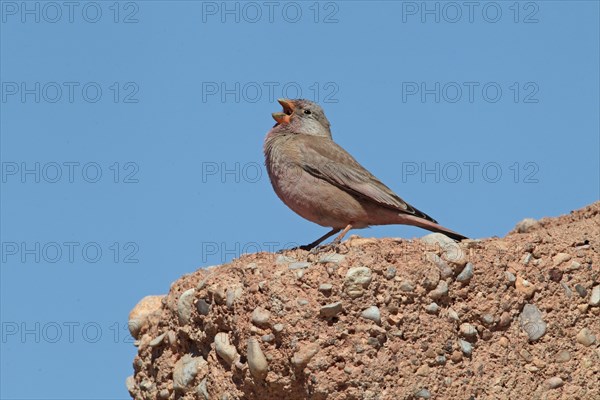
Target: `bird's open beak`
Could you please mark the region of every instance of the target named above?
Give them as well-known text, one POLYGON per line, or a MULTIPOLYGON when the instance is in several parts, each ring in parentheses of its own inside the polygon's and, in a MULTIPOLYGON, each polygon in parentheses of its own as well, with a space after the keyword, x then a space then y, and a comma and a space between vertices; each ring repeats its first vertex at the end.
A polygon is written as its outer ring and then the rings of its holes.
POLYGON ((273 118, 280 124, 286 124, 290 122, 291 115, 294 111, 294 107, 293 103, 289 100, 285 99, 278 99, 278 102, 283 106, 283 112, 272 113, 273 118))

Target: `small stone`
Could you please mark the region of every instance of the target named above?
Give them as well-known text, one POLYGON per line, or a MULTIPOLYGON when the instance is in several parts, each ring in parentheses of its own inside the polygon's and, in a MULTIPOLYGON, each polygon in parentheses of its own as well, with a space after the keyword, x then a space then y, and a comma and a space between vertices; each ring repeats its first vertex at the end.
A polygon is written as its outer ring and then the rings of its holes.
POLYGON ((576 284, 575 287, 575 289, 580 296, 580 297, 585 298, 587 294, 587 290, 581 285, 580 284, 576 284))
POLYGON ((518 233, 527 233, 534 229, 538 224, 538 222, 534 219, 531 218, 527 218, 522 220, 516 224, 515 229, 518 233))
POLYGON ((140 389, 144 391, 153 391, 155 387, 154 383, 146 379, 144 379, 140 384, 140 389))
POLYGON ((533 284, 519 276, 517 276, 515 284, 515 287, 517 291, 524 294, 527 299, 531 298, 534 294, 535 293, 537 288, 533 284))
POLYGON ((448 286, 445 280, 440 280, 436 288, 429 293, 429 297, 433 299, 434 300, 438 300, 448 295, 448 286))
POLYGON ((199 396, 201 396, 201 399, 206 400, 210 400, 209 394, 207 388, 207 378, 205 377, 199 384, 196 391, 199 396))
POLYGON ((426 313, 427 312, 431 314, 436 314, 439 310, 440 308, 438 304, 434 302, 431 303, 425 306, 426 313))
POLYGON ((504 348, 508 347, 509 342, 507 338, 503 336, 499 339, 499 342, 500 346, 504 347, 504 348))
POLYGON ((397 270, 396 267, 392 266, 388 266, 384 275, 388 280, 393 279, 396 275, 397 270))
POLYGON ((382 323, 381 322, 381 317, 379 308, 375 306, 370 306, 361 313, 361 317, 375 322, 378 324, 382 323))
POLYGON ((587 347, 591 346, 596 340, 596 336, 587 328, 582 328, 579 332, 576 337, 578 343, 579 343, 587 347))
POLYGON ((195 289, 193 288, 185 291, 179 298, 177 305, 177 311, 180 323, 184 324, 188 323, 191 317, 192 307, 194 299, 195 289))
POLYGON ((464 323, 459 326, 460 333, 461 335, 466 338, 471 339, 475 338, 477 334, 477 332, 476 328, 472 325, 468 323, 464 323))
POLYGON ((459 321, 459 317, 457 312, 454 309, 450 308, 448 310, 448 316, 450 320, 457 322, 459 321))
POLYGON ((335 303, 330 303, 325 305, 320 308, 320 315, 326 318, 330 318, 334 317, 341 312, 342 312, 342 303, 340 302, 333 302, 335 303))
POLYGON ((468 342, 464 340, 460 339, 458 339, 458 343, 461 350, 464 355, 469 356, 472 354, 472 345, 468 342))
POLYGON ((196 304, 196 307, 198 311, 201 315, 208 315, 208 314, 210 310, 210 306, 205 299, 199 299, 196 304))
POLYGON ((416 374, 416 375, 423 376, 428 376, 430 372, 430 369, 428 365, 424 364, 417 369, 416 374))
POLYGON ((486 325, 492 325, 494 321, 494 317, 492 315, 488 314, 483 314, 481 317, 482 322, 486 325))
POLYGON ((251 318, 252 323, 257 326, 267 326, 269 322, 270 318, 271 315, 269 311, 261 307, 256 307, 252 313, 251 318))
POLYGON ((401 282, 399 286, 400 290, 404 292, 410 292, 414 291, 415 287, 415 286, 411 281, 405 280, 401 282))
POLYGON ((554 282, 559 282, 562 280, 563 272, 560 270, 556 268, 551 268, 549 271, 549 279, 554 282))
POLYGON ((200 369, 206 367, 207 365, 206 361, 201 356, 197 357, 192 356, 189 354, 185 354, 182 358, 177 361, 174 367, 173 374, 173 387, 175 390, 184 392, 188 390, 190 385, 198 373, 200 369))
POLYGON ((135 390, 135 379, 133 375, 126 377, 126 379, 125 384, 127 389, 130 394, 133 394, 135 390))
POLYGON ((231 365, 233 363, 238 359, 239 355, 236 348, 230 342, 228 334, 224 332, 220 332, 215 335, 214 341, 216 353, 225 361, 227 365, 231 365))
POLYGON ((288 269, 292 270, 303 269, 307 268, 312 264, 309 262, 293 262, 288 265, 288 269))
POLYGON ((275 336, 272 334, 266 334, 261 337, 261 339, 263 342, 270 343, 275 339, 275 336))
POLYGON ((581 266, 581 264, 580 263, 576 261, 572 261, 568 269, 571 271, 579 269, 581 266))
POLYGON ((527 362, 531 362, 533 359, 533 357, 530 352, 525 349, 521 349, 519 352, 519 355, 527 362))
POLYGON ((157 296, 147 296, 141 299, 130 313, 128 321, 128 328, 133 338, 139 339, 139 335, 142 329, 143 328, 148 325, 148 320, 150 316, 159 314, 162 307, 162 299, 166 296, 161 295, 157 296))
POLYGON ((226 305, 228 309, 232 309, 236 300, 242 296, 243 290, 240 286, 235 288, 230 288, 227 290, 226 297, 226 305))
POLYGON ((421 389, 419 389, 414 395, 415 398, 429 399, 431 398, 431 394, 428 389, 423 388, 421 389))
POLYGON ((534 341, 539 339, 545 334, 546 330, 546 323, 543 321, 541 313, 535 305, 531 304, 526 304, 523 308, 523 310, 520 315, 520 324, 522 329, 527 333, 529 341, 534 341))
POLYGON ((276 258, 275 263, 278 264, 287 264, 292 263, 297 261, 293 258, 282 255, 280 255, 276 258))
POLYGON ((514 284, 516 280, 516 278, 514 274, 508 271, 505 271, 505 276, 507 280, 510 284, 514 284))
POLYGON ((304 306, 308 304, 310 302, 306 299, 298 299, 297 302, 299 306, 304 306))
POLYGON ((295 352, 291 360, 293 366, 297 368, 304 368, 310 361, 319 351, 320 349, 319 345, 315 343, 304 345, 299 347, 298 351, 295 352))
POLYGON ((473 264, 469 262, 460 273, 457 277, 456 279, 457 281, 462 283, 469 282, 473 276, 473 264))
POLYGON ((565 295, 569 298, 571 298, 573 294, 572 290, 570 288, 566 283, 562 282, 560 282, 560 283, 563 288, 565 295))
POLYGON ((462 352, 456 350, 451 354, 450 359, 455 363, 457 363, 461 361, 462 359, 462 352))
POLYGON ((158 394, 158 398, 161 399, 168 399, 170 395, 170 391, 167 389, 161 389, 159 393, 158 394))
POLYGON ((436 356, 435 360, 436 364, 441 365, 445 365, 446 361, 446 357, 442 355, 438 356, 436 356))
POLYGON ((162 343, 167 334, 166 335, 166 332, 158 336, 149 343, 149 346, 152 347, 156 347, 162 343))
POLYGON ((326 283, 320 285, 318 290, 322 293, 326 295, 332 294, 331 293, 333 287, 332 284, 326 283))
POLYGON ((558 253, 553 257, 553 261, 555 266, 558 266, 564 262, 568 261, 573 257, 569 254, 565 253, 558 253))
POLYGON ((569 351, 565 350, 562 350, 558 352, 556 356, 556 362, 561 363, 567 362, 570 361, 571 357, 569 351))
POLYGON ((426 258, 436 266, 439 270, 441 279, 445 279, 453 275, 453 271, 451 267, 443 260, 436 254, 432 252, 426 252, 426 258))
POLYGON ((253 377, 257 379, 262 380, 266 377, 268 370, 268 363, 264 354, 257 339, 252 337, 248 339, 247 346, 247 361, 248 367, 253 377))
POLYGON ((599 306, 600 304, 600 285, 596 285, 592 290, 591 295, 589 302, 590 305, 593 306, 599 306))
POLYGON ((318 262, 321 263, 333 263, 337 264, 341 262, 345 259, 346 256, 341 254, 335 253, 331 254, 327 254, 321 257, 320 258, 318 262))
POLYGON ((364 294, 364 290, 368 287, 372 279, 371 270, 366 267, 354 267, 349 269, 346 275, 345 280, 345 290, 349 297, 354 298, 360 297, 364 294))
POLYGON ((556 377, 556 376, 546 380, 545 385, 550 389, 555 389, 560 387, 563 386, 564 382, 563 381, 560 377, 556 377))
POLYGON ((284 325, 280 323, 273 325, 273 331, 276 331, 274 332, 279 333, 283 331, 284 327, 284 325))
POLYGON ((435 267, 432 266, 427 269, 422 284, 427 290, 431 290, 435 288, 438 284, 440 280, 440 274, 439 270, 435 267))

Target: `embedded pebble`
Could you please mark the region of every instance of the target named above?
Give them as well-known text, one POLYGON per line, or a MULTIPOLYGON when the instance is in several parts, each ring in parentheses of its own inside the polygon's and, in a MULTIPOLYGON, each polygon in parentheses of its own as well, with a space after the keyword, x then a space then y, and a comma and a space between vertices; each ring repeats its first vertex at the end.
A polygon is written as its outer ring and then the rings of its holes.
POLYGON ((514 274, 508 271, 505 271, 505 276, 509 283, 514 284, 516 280, 516 278, 514 274))
POLYGON ((312 264, 309 262, 294 262, 289 264, 288 269, 292 270, 303 269, 307 268, 312 264))
POLYGON ((515 287, 517 291, 524 294, 526 298, 531 298, 534 294, 536 291, 536 286, 520 276, 517 276, 515 284, 515 287))
POLYGON ((494 320, 494 318, 492 315, 488 314, 483 314, 481 317, 482 322, 486 325, 490 325, 493 324, 494 320))
POLYGON ((415 287, 415 285, 410 281, 405 280, 401 282, 399 286, 400 290, 404 292, 410 292, 414 291, 415 287))
POLYGON ((330 294, 332 290, 333 287, 332 284, 326 283, 324 284, 319 285, 319 289, 318 290, 324 294, 330 294))
POLYGON ((438 304, 434 302, 431 303, 425 306, 426 313, 427 312, 431 314, 434 314, 438 312, 440 308, 438 304))
POLYGON ((208 314, 210 310, 210 306, 206 301, 205 299, 199 299, 196 304, 196 307, 198 311, 201 315, 208 315, 208 314))
POLYGON ((340 302, 333 302, 335 303, 330 303, 325 305, 320 308, 320 315, 326 318, 330 318, 334 317, 342 311, 342 303, 340 302))
POLYGON ((354 267, 349 269, 345 277, 345 290, 349 297, 354 298, 360 297, 364 294, 364 290, 368 287, 372 279, 371 270, 366 267, 354 267))
POLYGON ((516 224, 515 229, 518 233, 526 233, 531 231, 538 223, 535 219, 529 218, 525 218, 516 224))
POLYGON ((561 264, 566 261, 568 261, 573 257, 569 254, 565 253, 558 253, 553 257, 553 261, 555 266, 559 266, 561 264))
POLYGON ((265 334, 267 335, 263 335, 261 338, 262 341, 268 343, 272 342, 275 338, 276 337, 272 334, 265 334))
POLYGON ((185 354, 181 359, 176 362, 173 372, 173 389, 184 392, 188 390, 190 385, 199 372, 199 370, 207 365, 206 361, 201 356, 195 357, 189 354, 185 354))
POLYGON ((562 282, 560 283, 563 288, 565 294, 568 298, 572 297, 573 293, 572 291, 566 283, 562 282))
POLYGON ((135 379, 133 375, 127 377, 125 383, 126 387, 130 394, 134 392, 135 388, 135 379))
POLYGON ((431 394, 428 389, 423 388, 421 389, 419 389, 416 393, 415 391, 414 397, 419 398, 425 399, 429 399, 431 398, 431 394))
POLYGON ((580 296, 580 297, 585 298, 587 294, 587 290, 581 285, 580 284, 576 284, 575 287, 575 289, 580 296))
POLYGON ((470 356, 472 353, 472 347, 471 343, 461 339, 458 339, 458 343, 461 350, 465 355, 470 356))
POLYGON ((304 345, 299 347, 298 351, 295 352, 291 360, 292 364, 297 368, 304 368, 310 361, 319 351, 320 349, 319 345, 315 343, 304 345))
POLYGON ((150 348, 151 347, 155 347, 161 344, 166 336, 167 334, 166 332, 158 336, 149 343, 150 348))
POLYGON ((442 298, 448 294, 448 286, 446 282, 447 281, 441 280, 435 289, 429 293, 429 298, 430 296, 433 300, 437 300, 441 298, 442 298))
POLYGON ((207 388, 207 378, 205 377, 199 384, 196 390, 197 394, 204 400, 210 400, 209 394, 207 388))
POLYGON ((519 318, 521 328, 527 333, 529 341, 534 341, 539 339, 545 334, 546 330, 546 323, 543 321, 541 313, 535 305, 531 304, 525 304, 519 318))
POLYGON ((278 256, 275 261, 276 264, 287 264, 292 263, 298 261, 293 258, 282 255, 278 255, 278 256))
POLYGON ((571 357, 569 351, 565 350, 562 350, 558 352, 556 356, 556 362, 561 363, 567 362, 570 361, 571 357))
POLYGON ((159 313, 162 307, 162 299, 166 296, 160 295, 158 296, 147 296, 141 299, 129 314, 128 323, 128 329, 133 338, 139 339, 139 335, 143 327, 145 327, 148 323, 149 317, 159 313))
POLYGON ((393 279, 396 275, 397 270, 396 267, 392 266, 389 266, 384 274, 384 276, 388 279, 393 279))
POLYGON ((220 332, 215 335, 214 341, 216 353, 230 366, 234 361, 238 359, 239 355, 236 348, 230 342, 228 334, 224 332, 220 332))
POLYGON ((280 323, 273 325, 273 330, 278 333, 282 332, 284 328, 284 325, 280 323))
POLYGON ((563 386, 564 382, 563 381, 560 377, 556 377, 556 376, 546 380, 545 385, 550 389, 555 389, 560 387, 563 386))
POLYGON ((600 285, 597 286, 596 286, 592 289, 591 296, 589 302, 590 305, 593 306, 599 306, 600 304, 600 285))
POLYGON ((308 304, 310 302, 306 299, 298 299, 297 301, 298 305, 303 306, 308 304))
POLYGON ((251 318, 252 323, 258 326, 267 326, 271 315, 269 311, 261 307, 256 307, 252 313, 251 318))
POLYGON ((247 346, 247 361, 248 367, 253 377, 261 380, 265 378, 267 374, 268 370, 268 363, 264 354, 257 339, 253 337, 248 339, 247 346))
POLYGON ((381 317, 379 308, 375 306, 371 306, 366 309, 361 313, 361 317, 375 322, 378 324, 382 323, 381 322, 381 317))
POLYGON ((441 279, 445 279, 453 275, 453 271, 451 267, 443 260, 436 254, 431 252, 426 252, 426 258, 435 265, 438 269, 440 273, 441 279))
POLYGON ((229 288, 226 293, 226 305, 228 309, 232 309, 234 304, 236 300, 240 298, 243 292, 243 291, 241 287, 238 287, 234 288, 229 288))
POLYGON ((472 325, 468 323, 462 323, 459 328, 461 335, 465 337, 466 338, 473 338, 477 335, 477 331, 475 327, 472 325))
POLYGON ((448 315, 449 319, 450 319, 457 322, 459 321, 459 317, 457 312, 454 309, 450 308, 448 310, 448 315))
POLYGON ((191 317, 192 306, 194 299, 195 289, 193 288, 187 290, 183 292, 178 301, 177 306, 177 311, 180 323, 184 324, 188 323, 191 317))
POLYGON ((320 258, 318 262, 321 263, 336 263, 336 264, 341 262, 344 260, 346 256, 341 254, 335 253, 331 254, 328 254, 321 257, 320 258))
POLYGON ((473 264, 469 262, 455 279, 459 282, 466 282, 470 281, 473 276, 473 264))
POLYGON ((422 282, 423 288, 424 286, 427 290, 431 290, 435 288, 438 284, 440 280, 440 273, 438 269, 434 267, 430 267, 426 272, 424 278, 422 282))
POLYGON ((588 347, 593 344, 596 340, 596 336, 587 328, 582 328, 579 332, 576 337, 578 343, 582 344, 586 347, 588 347))

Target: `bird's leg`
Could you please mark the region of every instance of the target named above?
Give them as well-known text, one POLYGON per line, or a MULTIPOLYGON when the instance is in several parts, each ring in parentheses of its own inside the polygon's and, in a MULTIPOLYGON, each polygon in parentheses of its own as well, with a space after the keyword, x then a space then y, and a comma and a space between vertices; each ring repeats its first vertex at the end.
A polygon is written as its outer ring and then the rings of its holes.
POLYGON ((300 246, 299 248, 303 250, 310 250, 314 248, 327 239, 341 230, 340 228, 333 228, 332 230, 313 242, 307 245, 300 246))
POLYGON ((336 246, 341 243, 341 242, 344 237, 348 232, 348 231, 352 229, 352 224, 348 224, 340 234, 335 238, 331 244, 335 246, 336 246))

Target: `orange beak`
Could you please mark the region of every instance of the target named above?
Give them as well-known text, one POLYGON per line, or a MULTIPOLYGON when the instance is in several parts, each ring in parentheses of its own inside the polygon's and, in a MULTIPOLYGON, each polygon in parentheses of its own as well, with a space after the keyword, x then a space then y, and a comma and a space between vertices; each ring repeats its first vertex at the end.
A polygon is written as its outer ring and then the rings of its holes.
POLYGON ((272 115, 275 120, 280 124, 286 124, 290 122, 291 116, 294 110, 295 106, 290 100, 286 99, 278 99, 278 102, 283 106, 283 112, 273 113, 272 115))

